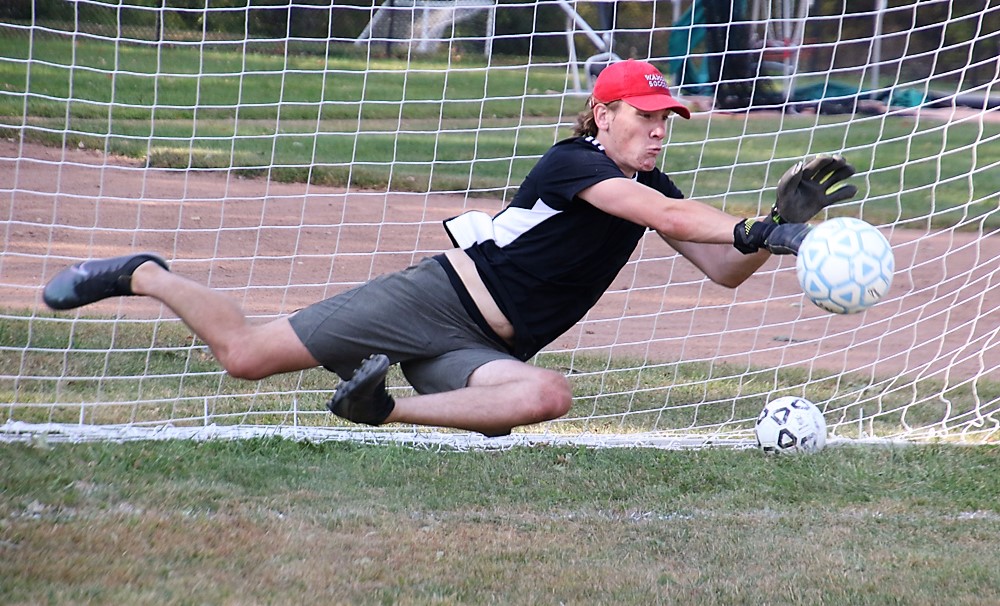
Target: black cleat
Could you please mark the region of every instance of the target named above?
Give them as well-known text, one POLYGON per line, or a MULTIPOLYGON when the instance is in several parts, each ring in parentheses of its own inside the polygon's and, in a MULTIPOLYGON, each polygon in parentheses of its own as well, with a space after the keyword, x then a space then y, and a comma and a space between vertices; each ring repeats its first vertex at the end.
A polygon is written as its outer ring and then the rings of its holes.
POLYGON ((109 297, 134 295, 131 289, 131 277, 136 268, 148 261, 153 261, 165 269, 169 269, 166 262, 156 255, 143 253, 106 259, 98 259, 83 261, 61 271, 45 286, 43 293, 43 301, 51 308, 57 310, 68 310, 95 302, 109 297))
POLYGON ((394 408, 395 402, 386 390, 386 377, 390 364, 389 358, 383 354, 374 354, 362 362, 350 380, 342 382, 337 388, 327 407, 334 414, 351 422, 377 426, 383 424, 394 408))

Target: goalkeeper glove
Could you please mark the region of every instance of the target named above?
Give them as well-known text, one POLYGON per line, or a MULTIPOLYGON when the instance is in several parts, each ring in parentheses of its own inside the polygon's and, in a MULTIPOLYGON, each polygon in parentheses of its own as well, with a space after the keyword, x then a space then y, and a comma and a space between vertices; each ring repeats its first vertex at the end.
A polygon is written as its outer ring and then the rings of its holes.
POLYGON ((803 223, 811 219, 824 208, 832 204, 852 198, 857 192, 856 186, 842 182, 856 173, 854 167, 839 155, 819 155, 807 163, 800 161, 788 170, 780 179, 777 186, 776 201, 769 216, 770 221, 776 224, 787 223, 803 223))
POLYGON ((753 219, 745 219, 734 226, 734 247, 744 254, 752 254, 763 248, 774 254, 791 254, 796 255, 802 242, 812 227, 803 223, 789 223, 777 224, 765 221, 757 221, 753 219))

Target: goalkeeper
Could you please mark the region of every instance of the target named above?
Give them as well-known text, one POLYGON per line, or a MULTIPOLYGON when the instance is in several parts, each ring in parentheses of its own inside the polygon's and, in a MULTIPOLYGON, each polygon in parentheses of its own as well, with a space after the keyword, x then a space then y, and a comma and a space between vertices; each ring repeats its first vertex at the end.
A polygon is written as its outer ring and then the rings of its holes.
POLYGON ((630 60, 613 64, 601 72, 572 137, 554 145, 528 174, 510 205, 493 217, 474 210, 444 222, 455 248, 268 323, 252 325, 231 298, 169 271, 166 261, 151 253, 82 262, 58 273, 45 288, 42 298, 53 309, 71 309, 111 296, 141 295, 156 298, 172 310, 206 343, 225 370, 234 377, 255 380, 279 373, 323 366, 343 378, 328 405, 332 413, 354 422, 375 425, 393 422, 458 428, 502 436, 514 427, 558 418, 569 411, 573 397, 565 374, 526 363, 532 356, 578 322, 605 292, 648 230, 655 230, 663 240, 718 284, 734 288, 746 280, 773 254, 795 254, 809 227, 804 223, 828 205, 852 197, 857 189, 843 183, 855 170, 840 156, 822 156, 794 166, 779 181, 776 204, 768 217, 744 220, 688 198, 657 167, 664 143, 667 121, 673 114, 690 119, 690 110, 671 96, 661 72, 648 63, 630 60), (386 373, 396 363, 419 395, 395 399, 386 391, 386 373))

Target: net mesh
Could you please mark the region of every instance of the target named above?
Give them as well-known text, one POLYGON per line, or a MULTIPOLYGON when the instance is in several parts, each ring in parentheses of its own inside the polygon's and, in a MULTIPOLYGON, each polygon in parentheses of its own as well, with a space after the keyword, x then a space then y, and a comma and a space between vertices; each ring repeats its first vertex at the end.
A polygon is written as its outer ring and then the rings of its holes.
MULTIPOLYGON (((532 361, 569 375, 577 398, 570 415, 492 442, 621 445, 750 444, 756 413, 779 394, 807 397, 823 409, 833 439, 996 441, 1000 395, 998 137, 995 86, 1000 9, 981 3, 907 2, 881 11, 847 12, 837 3, 747 3, 745 14, 720 13, 720 3, 620 3, 612 15, 605 6, 544 2, 509 5, 433 2, 388 5, 412 24, 435 25, 405 36, 381 30, 387 6, 221 3, 196 9, 81 0, 63 8, 0 13, 0 40, 0 211, 4 218, 0 264, 0 400, 6 413, 3 438, 106 439, 274 434, 480 446, 479 436, 430 428, 359 428, 342 424, 324 409, 337 377, 319 369, 250 383, 226 377, 202 343, 156 301, 140 298, 111 299, 67 314, 45 309, 40 289, 58 270, 81 259, 155 250, 178 272, 234 296, 255 322, 277 317, 449 247, 440 221, 470 208, 496 212, 508 201, 531 165, 552 143, 569 135, 576 114, 585 104, 586 58, 613 52, 658 64, 696 116, 671 123, 662 167, 687 194, 744 217, 768 211, 780 173, 804 156, 842 152, 858 169, 859 196, 817 217, 855 216, 878 226, 893 244, 897 270, 889 296, 863 315, 826 314, 802 297, 792 259, 775 259, 736 291, 716 286, 656 238, 648 236, 591 314, 532 361), (437 25, 419 20, 430 10, 449 16, 437 25)), ((395 370, 389 380, 397 397, 411 392, 395 370)))

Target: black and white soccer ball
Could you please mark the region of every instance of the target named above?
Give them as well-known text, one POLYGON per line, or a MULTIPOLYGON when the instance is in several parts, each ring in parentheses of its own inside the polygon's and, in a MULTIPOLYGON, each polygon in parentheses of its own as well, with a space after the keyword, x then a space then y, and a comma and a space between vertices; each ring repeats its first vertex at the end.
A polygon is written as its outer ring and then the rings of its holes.
POLYGON ((758 447, 766 453, 815 453, 825 448, 827 431, 825 420, 821 412, 815 404, 803 398, 792 396, 784 396, 769 402, 761 411, 756 421, 755 432, 758 447))

